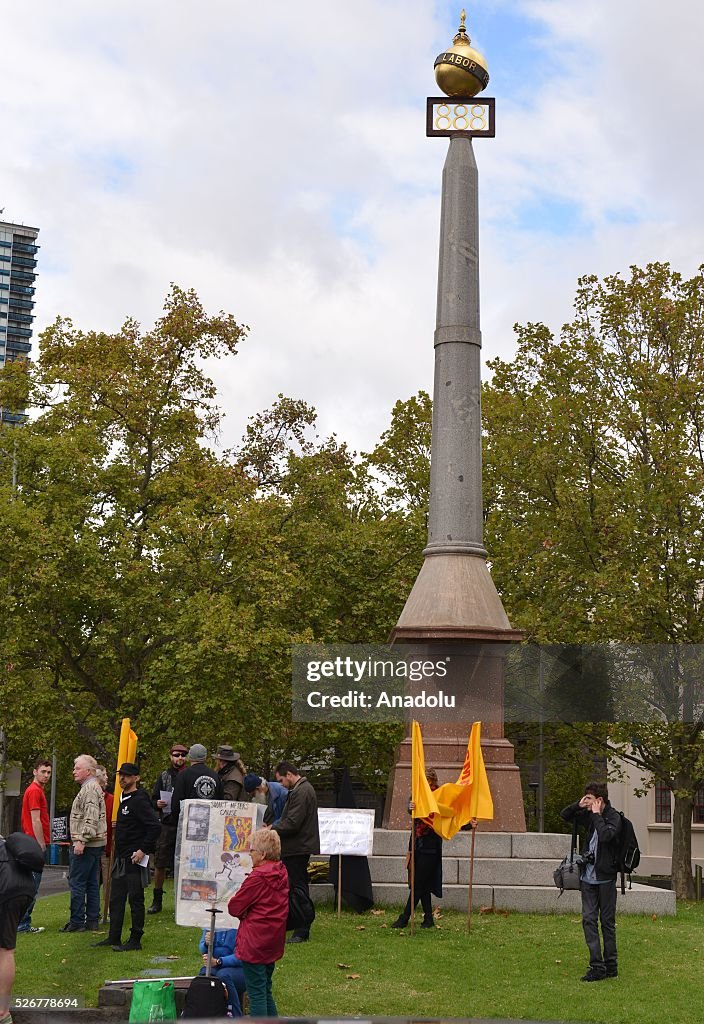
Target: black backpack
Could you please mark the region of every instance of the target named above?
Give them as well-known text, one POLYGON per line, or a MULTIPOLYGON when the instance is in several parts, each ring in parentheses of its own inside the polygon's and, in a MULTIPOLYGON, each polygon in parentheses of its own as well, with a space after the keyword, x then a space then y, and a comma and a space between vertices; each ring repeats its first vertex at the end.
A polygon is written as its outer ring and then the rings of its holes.
POLYGON ((203 975, 194 977, 187 990, 184 1003, 183 1018, 214 1018, 226 1016, 228 1007, 227 992, 222 981, 215 977, 208 977, 203 975))
POLYGON ((315 908, 306 890, 301 885, 294 885, 289 892, 289 912, 286 926, 287 930, 310 928, 315 918, 315 908))
MULTIPOLYGON (((0 838, 0 903, 17 898, 27 898, 28 903, 35 894, 36 888, 31 868, 20 862, 14 854, 12 840, 18 834, 14 834, 6 839, 0 838)), ((37 851, 41 849, 35 839, 33 841, 37 851)), ((32 837, 23 837, 29 839, 32 837)))
POLYGON ((6 841, 8 850, 18 863, 34 872, 42 872, 45 865, 45 856, 44 852, 35 838, 22 832, 14 832, 7 837, 6 841))
POLYGON ((629 889, 632 888, 631 876, 640 863, 640 852, 638 842, 632 822, 620 811, 621 829, 619 841, 618 862, 618 870, 621 876, 621 892, 625 895, 625 874, 629 875, 629 889))

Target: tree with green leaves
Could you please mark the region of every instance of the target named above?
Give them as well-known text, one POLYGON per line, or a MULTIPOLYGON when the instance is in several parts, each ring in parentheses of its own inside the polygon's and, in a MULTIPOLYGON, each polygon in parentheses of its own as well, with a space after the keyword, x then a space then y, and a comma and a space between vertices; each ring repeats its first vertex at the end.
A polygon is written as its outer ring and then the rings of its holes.
MULTIPOLYGON (((244 442, 234 455, 245 472, 256 480, 259 498, 269 517, 269 529, 290 569, 287 620, 294 643, 385 643, 417 571, 420 549, 416 542, 415 522, 394 508, 375 479, 369 462, 359 459, 335 438, 319 439, 315 433, 315 412, 305 403, 280 396, 272 408, 251 419, 244 442)), ((348 723, 296 723, 282 722, 286 752, 297 762, 335 767, 345 763, 353 767, 371 789, 382 792, 401 730, 397 725, 380 724, 362 727, 348 723)))
POLYGON ((0 514, 5 539, 0 555, 7 596, 0 618, 4 656, 3 690, 12 700, 7 732, 40 728, 27 695, 53 705, 54 743, 65 729, 100 756, 110 757, 121 715, 140 716, 166 681, 163 667, 185 658, 185 629, 214 578, 213 545, 226 530, 227 502, 245 504, 252 485, 239 473, 219 463, 204 443, 218 425, 214 386, 202 369, 202 359, 234 352, 246 331, 228 315, 207 316, 195 295, 173 288, 155 328, 145 333, 131 320, 116 334, 81 331, 62 318, 42 334, 38 363, 25 369, 25 388, 19 388, 16 367, 4 374, 0 402, 20 401, 41 411, 20 429, 4 429, 0 439, 6 462, 11 450, 17 471, 14 487, 3 473, 0 514))
POLYGON ((43 333, 38 363, 0 372, 0 401, 9 407, 34 406, 40 413, 20 429, 0 433, 0 523, 4 536, 0 565, 8 599, 0 609, 2 712, 13 755, 23 757, 55 745, 60 756, 75 753, 77 744, 111 761, 121 716, 130 716, 147 757, 146 772, 157 771, 165 744, 184 735, 210 745, 228 738, 261 770, 285 755, 326 768, 346 760, 375 788, 382 789, 397 737, 396 727, 306 726, 291 722, 290 648, 295 643, 386 641, 417 569, 419 553, 405 516, 388 508, 370 470, 341 443, 315 436, 315 412, 304 403, 282 397, 272 409, 253 418, 241 447, 230 453, 218 452, 214 444, 220 416, 202 359, 233 355, 247 331, 227 315, 207 316, 195 295, 174 288, 154 329, 144 332, 131 320, 116 334, 80 331, 63 319, 43 333))
MULTIPOLYGON (((704 642, 704 530, 704 267, 688 281, 665 264, 651 264, 644 269, 632 268, 630 276, 580 279, 573 318, 557 338, 541 323, 518 327, 518 348, 513 361, 494 360, 492 382, 484 387, 486 539, 494 561, 494 576, 514 624, 539 643, 623 643, 645 655, 649 644, 664 652, 637 671, 639 709, 640 722, 611 727, 609 749, 671 788, 674 798, 672 875, 677 896, 691 896, 691 820, 694 795, 704 783, 704 747, 701 706, 685 697, 692 680, 683 675, 681 651, 704 642)), ((616 677, 633 683, 635 658, 629 658, 629 672, 616 677)))

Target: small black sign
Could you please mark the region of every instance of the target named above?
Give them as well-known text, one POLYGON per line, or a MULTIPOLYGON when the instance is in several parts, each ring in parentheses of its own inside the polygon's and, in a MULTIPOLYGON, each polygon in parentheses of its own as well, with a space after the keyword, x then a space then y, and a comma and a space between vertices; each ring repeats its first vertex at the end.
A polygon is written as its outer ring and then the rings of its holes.
POLYGON ((51 824, 51 843, 67 842, 70 840, 68 815, 53 817, 51 824))

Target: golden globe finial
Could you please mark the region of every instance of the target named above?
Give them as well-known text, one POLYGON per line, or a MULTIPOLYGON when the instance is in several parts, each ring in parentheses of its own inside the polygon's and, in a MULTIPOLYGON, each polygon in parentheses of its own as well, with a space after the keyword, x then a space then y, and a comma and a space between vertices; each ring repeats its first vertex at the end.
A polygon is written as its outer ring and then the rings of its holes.
POLYGON ((480 52, 471 46, 471 40, 467 33, 465 22, 466 14, 464 8, 460 15, 460 24, 451 46, 437 57, 434 64, 436 81, 444 93, 451 97, 471 97, 476 95, 488 85, 489 77, 486 60, 480 52))

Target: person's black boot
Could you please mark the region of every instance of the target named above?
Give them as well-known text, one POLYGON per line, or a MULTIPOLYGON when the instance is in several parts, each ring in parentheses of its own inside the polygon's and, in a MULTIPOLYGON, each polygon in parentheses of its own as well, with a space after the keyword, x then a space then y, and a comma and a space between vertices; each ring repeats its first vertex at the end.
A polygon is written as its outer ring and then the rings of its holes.
POLYGON ((431 915, 425 915, 421 924, 421 928, 428 929, 435 928, 435 923, 433 918, 431 913, 431 915))
POLYGON ((142 949, 141 942, 141 933, 135 933, 131 932, 127 942, 120 944, 113 945, 113 951, 119 952, 130 951, 137 951, 142 949))
POLYGON ((161 912, 163 908, 162 904, 163 902, 163 889, 153 889, 153 900, 152 904, 147 911, 148 914, 156 914, 161 912))
POLYGON ((402 929, 408 926, 409 919, 402 914, 398 918, 395 922, 391 924, 391 928, 402 929))

